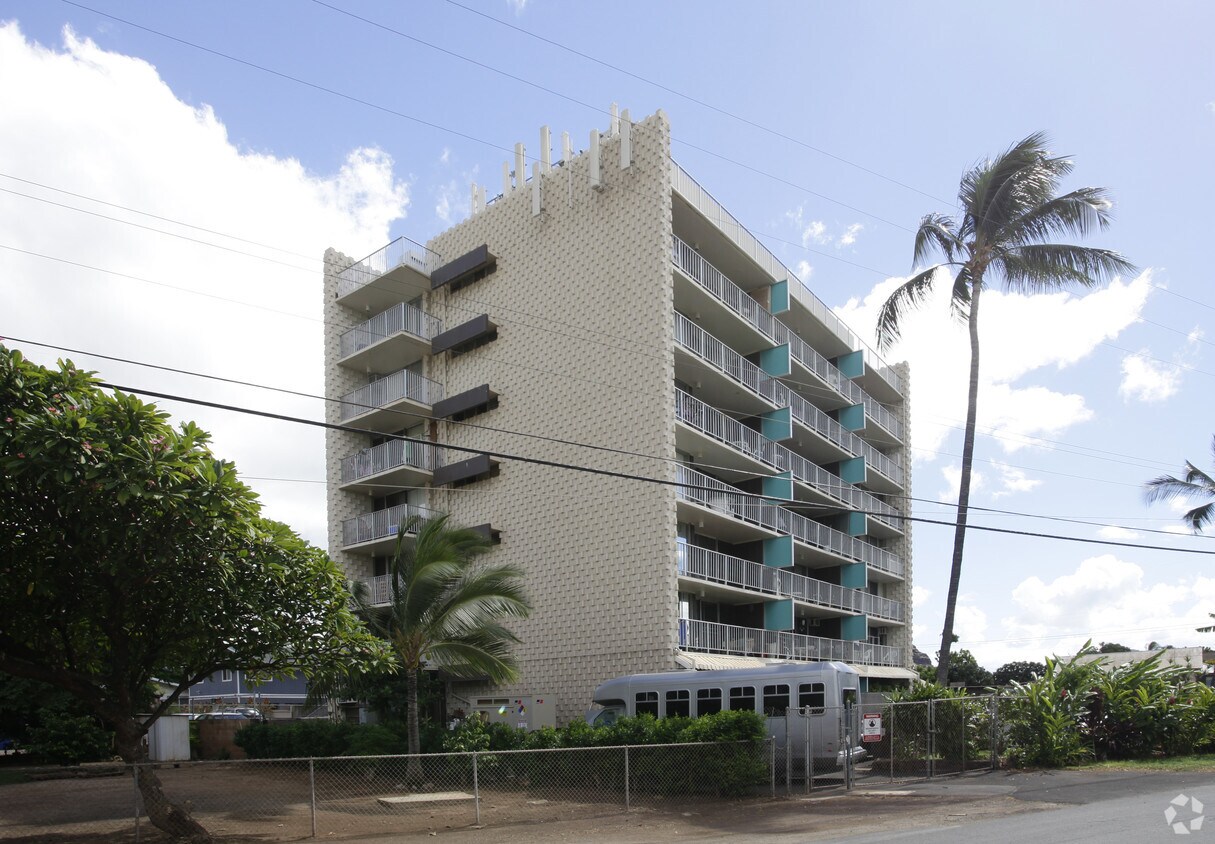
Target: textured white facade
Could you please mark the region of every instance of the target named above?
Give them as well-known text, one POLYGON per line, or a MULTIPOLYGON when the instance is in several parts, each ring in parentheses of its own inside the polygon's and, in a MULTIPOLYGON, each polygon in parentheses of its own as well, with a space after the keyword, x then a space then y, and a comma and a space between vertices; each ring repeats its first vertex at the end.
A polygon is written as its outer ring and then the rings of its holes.
MULTIPOLYGON (((905 450, 907 413, 905 366, 878 375, 841 330, 820 324, 822 314, 762 247, 756 247, 670 159, 670 128, 662 112, 600 138, 590 149, 506 191, 422 248, 390 244, 385 253, 359 262, 331 250, 325 254, 326 388, 330 401, 328 422, 374 427, 378 434, 331 430, 327 434, 330 551, 354 579, 380 575, 396 528, 385 515, 410 512, 408 505, 449 513, 459 525, 489 525, 501 539, 491 558, 523 569, 534 610, 530 619, 516 623, 521 681, 495 695, 551 695, 562 723, 582 714, 597 683, 619 674, 673 669, 711 654, 728 659, 835 658, 844 652, 873 676, 895 677, 910 663, 910 536, 897 517, 910 476, 905 450), (394 433, 474 449, 690 484, 683 488, 498 458, 495 471, 457 484, 435 484, 434 467, 466 460, 473 454, 448 451, 432 462, 429 450, 392 442, 394 433), (804 369, 812 347, 860 371, 856 379, 886 394, 882 403, 850 382, 851 399, 804 369), (484 387, 497 396, 488 408, 454 420, 435 412, 435 402, 484 387), (427 335, 476 324, 485 317, 494 329, 452 350, 430 353, 427 335), (854 513, 879 507, 880 526, 854 513), (882 463, 898 480, 874 474, 873 462, 882 463), (757 362, 778 373, 775 377, 754 375, 757 362), (855 487, 838 477, 843 470, 858 479, 855 487), (902 430, 894 437, 871 418, 902 430)), ((491 691, 468 684, 454 687, 453 709, 491 691)), ((818 372, 839 375, 824 359, 818 372)))

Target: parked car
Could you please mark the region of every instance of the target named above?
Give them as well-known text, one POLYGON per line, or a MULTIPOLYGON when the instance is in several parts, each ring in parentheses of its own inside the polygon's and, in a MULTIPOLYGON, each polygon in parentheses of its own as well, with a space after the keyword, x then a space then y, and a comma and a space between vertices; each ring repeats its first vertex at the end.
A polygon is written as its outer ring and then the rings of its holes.
POLYGON ((197 719, 217 720, 221 719, 226 720, 253 720, 262 721, 266 720, 260 710, 252 707, 239 707, 229 709, 219 710, 203 713, 197 716, 197 719))

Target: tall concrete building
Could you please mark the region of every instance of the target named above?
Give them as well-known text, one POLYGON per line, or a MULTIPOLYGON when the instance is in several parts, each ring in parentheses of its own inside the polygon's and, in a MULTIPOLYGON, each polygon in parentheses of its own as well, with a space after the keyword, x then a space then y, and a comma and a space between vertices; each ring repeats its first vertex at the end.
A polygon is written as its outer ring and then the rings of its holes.
POLYGON ((625 673, 747 665, 763 661, 836 659, 854 665, 869 682, 907 680, 911 675, 911 531, 903 519, 909 486, 907 370, 885 364, 671 157, 669 123, 662 111, 633 124, 625 112, 576 155, 566 134, 555 164, 546 128, 530 169, 521 143, 513 167, 503 164, 503 194, 487 202, 484 187, 473 186, 471 215, 422 245, 401 238, 364 259, 325 253, 325 359, 329 420, 362 430, 327 432, 330 551, 352 577, 380 587, 401 522, 409 514, 451 513, 454 523, 482 528, 498 542, 490 557, 524 570, 534 614, 516 624, 521 680, 506 690, 456 683, 451 706, 467 707, 483 695, 544 695, 555 701, 559 722, 580 716, 598 682, 625 673), (657 483, 487 456, 482 450, 656 479, 657 483))

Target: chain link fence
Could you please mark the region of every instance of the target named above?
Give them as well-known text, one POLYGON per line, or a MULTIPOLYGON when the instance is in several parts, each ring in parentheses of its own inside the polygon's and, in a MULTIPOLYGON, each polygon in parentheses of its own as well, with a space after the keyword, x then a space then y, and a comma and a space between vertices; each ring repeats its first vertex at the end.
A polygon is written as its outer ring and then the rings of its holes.
POLYGON ((63 779, 63 769, 46 770, 47 779, 5 786, 0 811, 0 840, 45 840, 154 842, 168 839, 150 824, 141 798, 138 777, 158 779, 168 800, 184 808, 214 836, 250 836, 267 841, 433 832, 451 828, 592 818, 643 807, 684 809, 702 802, 717 805, 724 799, 775 796, 772 741, 628 746, 392 756, 81 766, 96 776, 63 779))

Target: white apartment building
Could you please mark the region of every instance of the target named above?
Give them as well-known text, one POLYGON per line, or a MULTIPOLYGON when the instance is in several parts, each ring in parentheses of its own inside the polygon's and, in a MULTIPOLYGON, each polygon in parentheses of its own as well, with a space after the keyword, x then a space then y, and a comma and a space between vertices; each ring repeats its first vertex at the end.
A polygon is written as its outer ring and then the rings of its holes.
POLYGON ((911 529, 903 519, 910 485, 908 369, 886 365, 670 156, 670 127, 663 111, 632 124, 626 111, 577 155, 564 135, 561 159, 552 164, 547 127, 528 175, 521 143, 512 168, 503 164, 503 193, 492 201, 474 184, 471 216, 421 245, 402 238, 360 261, 329 249, 325 256, 325 360, 329 421, 360 429, 327 431, 329 548, 350 575, 380 587, 400 524, 407 515, 449 512, 457 524, 481 527, 498 541, 490 557, 523 569, 534 614, 516 624, 521 680, 504 690, 456 684, 451 705, 464 707, 478 695, 550 696, 561 723, 582 715, 597 684, 619 674, 797 660, 837 660, 853 664, 870 684, 911 679, 911 529), (660 484, 486 456, 482 450, 660 479, 660 484), (425 446, 394 438, 402 434, 435 443, 425 446))

